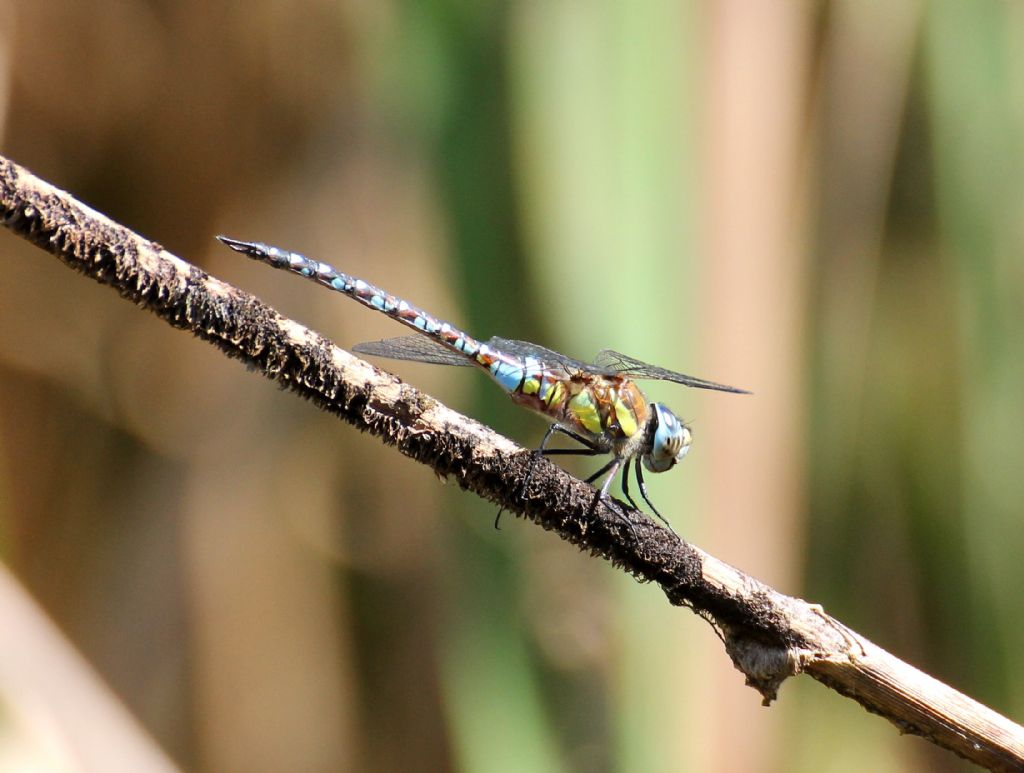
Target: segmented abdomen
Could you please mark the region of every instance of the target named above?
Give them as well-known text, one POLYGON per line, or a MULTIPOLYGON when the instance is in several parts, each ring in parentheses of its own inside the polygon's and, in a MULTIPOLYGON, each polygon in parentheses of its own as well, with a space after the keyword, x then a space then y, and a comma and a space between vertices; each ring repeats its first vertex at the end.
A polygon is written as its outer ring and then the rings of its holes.
POLYGON ((550 367, 535 357, 519 357, 492 348, 452 325, 366 282, 339 271, 330 265, 293 252, 257 242, 249 242, 217 237, 224 243, 237 251, 276 267, 289 270, 354 299, 366 306, 382 313, 459 353, 480 366, 519 403, 582 433, 615 441, 630 438, 646 425, 648 409, 643 395, 630 380, 622 378, 608 378, 580 372, 567 372, 564 367, 550 367))
POLYGON ((473 359, 481 347, 480 343, 463 331, 396 297, 366 282, 338 270, 332 266, 297 253, 262 243, 235 240, 224 237, 217 237, 233 249, 277 268, 283 268, 315 281, 328 288, 349 296, 371 309, 376 310, 473 359))
POLYGON ((328 288, 347 295, 370 308, 379 311, 472 360, 487 370, 497 383, 510 392, 519 389, 529 375, 538 372, 539 365, 529 359, 525 360, 492 349, 456 327, 362 280, 341 272, 332 266, 297 253, 261 243, 242 241, 218 237, 223 242, 237 251, 267 263, 276 268, 283 268, 315 281, 328 288))

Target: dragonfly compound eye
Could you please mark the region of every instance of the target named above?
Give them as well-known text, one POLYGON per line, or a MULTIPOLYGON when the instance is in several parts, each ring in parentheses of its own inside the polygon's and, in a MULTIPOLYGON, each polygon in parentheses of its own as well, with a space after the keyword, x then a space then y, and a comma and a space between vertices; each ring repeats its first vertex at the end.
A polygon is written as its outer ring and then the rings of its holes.
POLYGON ((650 449, 642 458, 644 466, 652 472, 662 472, 670 469, 685 456, 689 449, 692 440, 690 430, 668 408, 656 402, 653 406, 656 423, 650 449))

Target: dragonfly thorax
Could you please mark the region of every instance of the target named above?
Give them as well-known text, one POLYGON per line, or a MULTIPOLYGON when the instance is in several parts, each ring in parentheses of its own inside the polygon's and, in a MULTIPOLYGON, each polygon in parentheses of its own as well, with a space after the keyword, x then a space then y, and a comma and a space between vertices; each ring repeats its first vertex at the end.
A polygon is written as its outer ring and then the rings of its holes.
POLYGON ((642 454, 642 462, 645 468, 654 473, 667 471, 684 458, 688 451, 692 440, 689 428, 672 413, 667 407, 660 403, 652 403, 651 425, 649 449, 642 454))

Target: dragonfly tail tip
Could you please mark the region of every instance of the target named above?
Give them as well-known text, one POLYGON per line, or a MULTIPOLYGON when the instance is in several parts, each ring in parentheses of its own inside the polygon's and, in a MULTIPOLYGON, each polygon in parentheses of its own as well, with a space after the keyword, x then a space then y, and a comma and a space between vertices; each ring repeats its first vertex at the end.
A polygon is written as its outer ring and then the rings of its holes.
POLYGON ((254 245, 249 242, 234 239, 221 235, 217 235, 215 238, 223 244, 236 251, 245 253, 251 251, 254 245))

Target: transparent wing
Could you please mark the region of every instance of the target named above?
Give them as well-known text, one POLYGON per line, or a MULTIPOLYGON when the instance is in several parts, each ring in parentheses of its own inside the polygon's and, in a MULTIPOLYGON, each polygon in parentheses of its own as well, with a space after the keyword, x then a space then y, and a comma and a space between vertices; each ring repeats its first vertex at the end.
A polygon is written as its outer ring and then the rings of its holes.
POLYGON ((351 348, 353 352, 394 359, 453 366, 470 366, 474 364, 471 358, 448 349, 434 340, 421 335, 412 335, 357 344, 351 348))
POLYGON ((607 370, 632 378, 662 380, 676 383, 691 387, 743 394, 750 394, 749 391, 683 374, 651 365, 615 351, 606 349, 598 353, 595 363, 601 373, 607 370))
POLYGON ((550 369, 561 368, 568 372, 580 371, 602 375, 614 375, 618 372, 602 366, 583 362, 536 344, 524 341, 494 337, 487 341, 487 345, 494 349, 520 358, 531 357, 536 359, 550 369))

